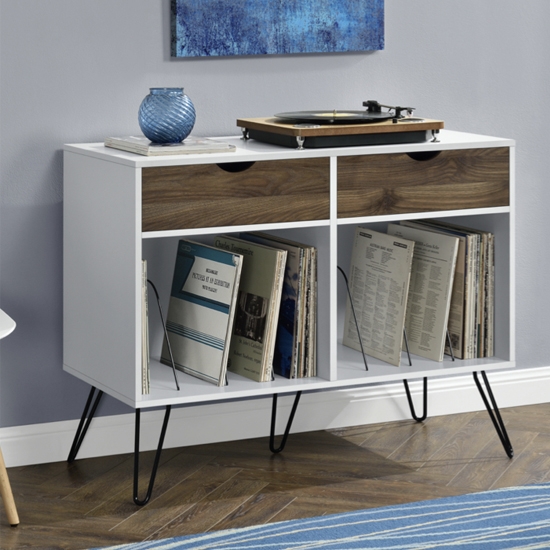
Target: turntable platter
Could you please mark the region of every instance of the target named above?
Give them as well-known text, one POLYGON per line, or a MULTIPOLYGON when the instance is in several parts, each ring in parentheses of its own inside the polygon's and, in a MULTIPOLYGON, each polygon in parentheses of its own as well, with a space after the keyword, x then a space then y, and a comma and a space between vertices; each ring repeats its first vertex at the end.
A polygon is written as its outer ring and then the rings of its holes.
POLYGON ((342 124, 359 123, 363 124, 388 120, 395 118, 395 114, 385 112, 353 111, 342 111, 335 110, 331 111, 304 111, 280 113, 273 115, 277 118, 298 123, 303 122, 313 122, 319 124, 342 124))

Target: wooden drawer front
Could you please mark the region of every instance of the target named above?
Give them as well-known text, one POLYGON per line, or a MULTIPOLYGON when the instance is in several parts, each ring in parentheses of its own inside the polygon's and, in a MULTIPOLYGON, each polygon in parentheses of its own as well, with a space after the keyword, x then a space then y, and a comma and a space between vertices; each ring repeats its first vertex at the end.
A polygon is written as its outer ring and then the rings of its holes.
POLYGON ((503 206, 509 205, 509 148, 489 148, 445 151, 428 160, 414 160, 406 154, 395 154, 349 157, 339 157, 338 162, 338 218, 379 215, 503 206))
POLYGON ((210 227, 329 219, 329 158, 256 162, 243 171, 229 172, 216 165, 204 165, 144 168, 142 175, 142 231, 159 231, 189 228, 210 227))

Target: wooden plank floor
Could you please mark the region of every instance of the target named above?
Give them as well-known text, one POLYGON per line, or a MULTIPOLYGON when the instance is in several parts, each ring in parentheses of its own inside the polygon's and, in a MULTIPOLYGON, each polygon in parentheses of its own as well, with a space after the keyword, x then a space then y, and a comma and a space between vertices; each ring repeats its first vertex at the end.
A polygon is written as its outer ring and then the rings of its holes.
MULTIPOLYGON (((21 523, 16 529, 8 526, 3 507, 0 512, 0 549, 7 550, 27 548, 54 549, 81 549, 216 530, 408 502, 544 481, 550 477, 550 404, 504 409, 502 414, 514 447, 515 457, 511 460, 507 458, 486 412, 429 418, 422 424, 411 421, 363 426, 333 431, 291 435, 284 453, 273 455, 269 452, 267 438, 166 450, 163 454, 152 499, 146 507, 136 507, 132 502, 133 457, 129 455, 79 460, 70 465, 65 462, 8 469, 21 523)), ((142 453, 142 464, 145 474, 140 487, 145 488, 153 457, 151 453, 142 453)))

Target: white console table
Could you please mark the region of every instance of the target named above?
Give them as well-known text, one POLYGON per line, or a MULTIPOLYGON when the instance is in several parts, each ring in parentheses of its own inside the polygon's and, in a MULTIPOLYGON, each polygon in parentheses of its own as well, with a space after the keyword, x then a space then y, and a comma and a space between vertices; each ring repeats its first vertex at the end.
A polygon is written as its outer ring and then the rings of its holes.
MULTIPOLYGON (((64 157, 64 370, 93 386, 68 460, 74 460, 101 396, 105 393, 136 409, 136 451, 134 499, 140 505, 148 501, 153 486, 157 460, 146 499, 138 500, 139 411, 159 406, 167 408, 157 454, 159 458, 171 407, 244 398, 273 396, 272 451, 282 450, 301 392, 327 390, 421 378, 426 382, 431 377, 472 373, 509 457, 513 452, 485 373, 515 367, 514 300, 514 142, 510 140, 443 130, 438 141, 408 144, 297 150, 238 138, 219 138, 237 145, 234 153, 147 157, 110 149, 98 143, 65 145, 64 157), (151 394, 141 395, 141 258, 147 259, 149 278, 154 281, 166 312, 178 238, 187 237, 209 242, 215 234, 247 230, 273 232, 318 247, 318 362, 316 378, 292 379, 279 378, 261 384, 228 372, 228 385, 222 388, 178 372, 181 389, 176 391, 172 371, 158 361, 164 330, 154 314, 150 319, 151 394), (361 354, 341 344, 347 291, 337 267, 349 268, 353 230, 358 223, 383 227, 386 222, 428 218, 449 220, 495 233, 495 356, 491 358, 435 362, 414 356, 412 367, 404 360, 398 368, 370 358, 367 372, 361 354), (275 450, 273 440, 277 394, 298 394, 281 446, 275 450), (486 390, 480 383, 478 373, 482 375, 486 390)), ((421 421, 427 414, 417 415, 410 399, 412 416, 421 421)))

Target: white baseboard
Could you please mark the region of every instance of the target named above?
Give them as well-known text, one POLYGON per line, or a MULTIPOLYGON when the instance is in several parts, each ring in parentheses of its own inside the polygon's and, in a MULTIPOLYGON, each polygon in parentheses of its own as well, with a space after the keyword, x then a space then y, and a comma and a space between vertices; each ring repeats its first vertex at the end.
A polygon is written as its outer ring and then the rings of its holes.
MULTIPOLYGON (((411 418, 403 384, 387 384, 360 388, 303 394, 292 428, 293 433, 401 420, 411 418)), ((250 399, 246 400, 172 409, 164 447, 166 448, 267 436, 269 432, 272 399, 250 399)), ((0 429, 0 445, 7 467, 62 461, 66 460, 79 420, 66 421, 4 428, 0 429)), ((519 369, 488 374, 494 394, 500 408, 547 403, 550 398, 550 367, 529 369, 519 369)), ((134 438, 134 413, 94 418, 77 458, 95 457, 133 452, 134 438)), ((484 406, 471 376, 455 377, 429 380, 428 417, 482 410, 484 406)), ((141 417, 141 450, 156 449, 164 411, 144 412, 141 417)), ((293 400, 293 396, 279 397, 277 432, 283 431, 293 400)), ((421 414, 421 381, 409 384, 417 410, 421 414)))

